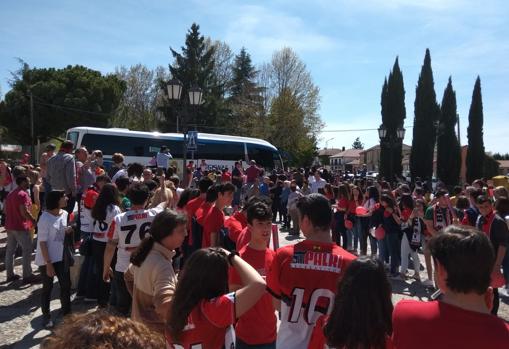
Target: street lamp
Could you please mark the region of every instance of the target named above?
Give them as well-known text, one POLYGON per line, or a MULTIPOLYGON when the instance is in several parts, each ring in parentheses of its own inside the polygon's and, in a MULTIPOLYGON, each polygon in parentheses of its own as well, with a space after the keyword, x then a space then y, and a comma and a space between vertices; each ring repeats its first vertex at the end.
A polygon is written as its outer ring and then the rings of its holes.
POLYGON ((401 142, 404 138, 406 130, 401 126, 397 128, 395 133, 388 132, 387 128, 383 124, 379 127, 378 132, 381 144, 385 144, 388 148, 390 153, 389 160, 389 166, 390 164, 389 173, 389 181, 392 182, 394 177, 393 172, 393 151, 401 142))
MULTIPOLYGON (((180 100, 183 88, 183 84, 177 79, 174 78, 168 81, 167 86, 168 97, 170 101, 176 102, 180 100)), ((184 114, 183 121, 182 129, 183 133, 183 170, 182 175, 184 179, 186 169, 187 155, 187 120, 186 116, 188 112, 186 109, 182 108, 180 111, 184 114)), ((202 104, 202 90, 198 87, 194 86, 188 89, 189 105, 195 107, 202 104)), ((179 131, 179 113, 177 110, 176 114, 177 120, 177 134, 179 131)), ((195 129, 196 127, 196 112, 194 113, 195 121, 195 129)), ((184 102, 183 106, 184 108, 186 104, 184 102)))
POLYGON ((325 148, 326 150, 328 146, 328 142, 333 140, 336 138, 334 137, 331 138, 325 141, 325 148))

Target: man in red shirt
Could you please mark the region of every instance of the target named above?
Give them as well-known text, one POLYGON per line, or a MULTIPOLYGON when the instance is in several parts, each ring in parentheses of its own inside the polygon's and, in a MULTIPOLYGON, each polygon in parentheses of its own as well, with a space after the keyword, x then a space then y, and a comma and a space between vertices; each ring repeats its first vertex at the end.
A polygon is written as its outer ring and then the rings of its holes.
POLYGON ((487 348, 494 349, 508 348, 509 342, 509 325, 490 313, 493 303, 493 292, 490 286, 490 279, 495 259, 493 248, 485 234, 475 229, 452 225, 437 234, 428 242, 435 266, 436 283, 442 294, 438 300, 427 302, 408 300, 399 301, 393 312, 393 336, 394 346, 398 349, 448 349, 452 348, 471 349, 487 348))
POLYGON ((277 337, 277 348, 307 349, 313 327, 318 317, 323 314, 331 314, 338 281, 342 278, 348 266, 356 257, 335 244, 332 240, 330 229, 332 218, 332 212, 329 200, 321 194, 314 193, 298 199, 297 206, 299 213, 299 225, 306 239, 299 243, 278 249, 275 256, 267 277, 267 286, 269 291, 275 299, 276 307, 281 309, 281 322, 277 337))
POLYGON ((23 284, 35 282, 40 280, 33 275, 31 266, 32 242, 29 230, 38 223, 36 218, 32 216, 30 209, 32 202, 28 193, 30 183, 30 179, 25 175, 21 175, 16 178, 17 188, 10 192, 5 201, 5 209, 6 217, 5 228, 7 232, 7 238, 5 260, 5 265, 7 276, 7 283, 19 279, 19 275, 14 274, 13 264, 17 243, 21 246, 22 250, 23 268, 23 284))
MULTIPOLYGON (((236 348, 240 349, 257 348, 262 347, 268 349, 275 348, 277 321, 271 295, 266 292, 264 296, 249 310, 239 318, 235 328, 236 336, 236 348)), ((264 202, 258 202, 253 204, 248 208, 247 213, 248 225, 251 232, 251 238, 247 246, 240 249, 239 253, 240 257, 258 271, 262 277, 265 277, 274 257, 275 252, 267 247, 271 235, 272 223, 272 212, 270 207, 264 202)), ((240 276, 236 273, 234 269, 230 268, 229 278, 230 292, 236 291, 243 286, 240 276)))
POLYGON ((247 209, 248 205, 246 204, 239 210, 241 211, 237 211, 231 216, 226 219, 224 225, 228 230, 228 235, 231 240, 236 244, 238 239, 239 235, 242 231, 247 225, 247 209))
POLYGON ((250 167, 247 168, 245 172, 246 172, 246 182, 247 184, 251 184, 255 183, 256 179, 260 176, 261 170, 256 166, 256 162, 255 160, 251 160, 250 163, 250 167))
POLYGON ((202 248, 205 248, 213 246, 219 246, 219 235, 220 231, 224 226, 224 222, 225 216, 223 212, 224 208, 231 205, 236 187, 231 183, 226 183, 224 184, 219 184, 214 186, 217 193, 217 198, 214 204, 208 212, 204 213, 203 224, 203 233, 202 248))
POLYGON ((213 184, 212 180, 207 177, 203 177, 198 183, 198 185, 200 192, 199 196, 191 200, 186 204, 185 209, 188 218, 187 221, 187 227, 188 233, 185 239, 183 244, 183 248, 184 258, 187 258, 198 246, 201 242, 201 237, 198 242, 194 240, 192 232, 192 228, 193 218, 200 207, 205 201, 207 191, 213 184))

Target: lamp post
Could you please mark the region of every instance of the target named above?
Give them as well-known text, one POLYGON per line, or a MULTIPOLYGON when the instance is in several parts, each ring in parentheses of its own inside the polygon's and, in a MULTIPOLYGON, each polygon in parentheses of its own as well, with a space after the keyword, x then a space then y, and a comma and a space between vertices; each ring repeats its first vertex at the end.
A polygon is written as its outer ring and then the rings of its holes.
POLYGON ((333 137, 325 141, 325 148, 326 150, 328 146, 328 142, 329 142, 335 139, 335 137, 333 137))
MULTIPOLYGON (((186 169, 187 155, 187 135, 188 129, 187 118, 188 110, 186 109, 187 103, 181 103, 182 107, 180 111, 183 115, 181 125, 182 130, 183 134, 183 160, 182 179, 184 180, 185 173, 186 169)), ((171 79, 167 84, 167 91, 169 100, 176 103, 180 100, 182 92, 183 86, 181 82, 177 79, 171 79)), ((189 105, 196 107, 202 103, 202 91, 199 87, 193 86, 188 91, 189 101, 189 105)), ((177 123, 177 132, 179 132, 179 119, 180 115, 179 111, 176 111, 177 123)), ((195 128, 196 130, 196 111, 195 114, 195 128)))
POLYGON ((397 128, 395 133, 389 132, 383 124, 379 127, 378 132, 381 143, 386 145, 389 150, 390 154, 389 159, 389 181, 392 183, 394 179, 393 166, 393 150, 404 138, 406 130, 401 126, 397 128))

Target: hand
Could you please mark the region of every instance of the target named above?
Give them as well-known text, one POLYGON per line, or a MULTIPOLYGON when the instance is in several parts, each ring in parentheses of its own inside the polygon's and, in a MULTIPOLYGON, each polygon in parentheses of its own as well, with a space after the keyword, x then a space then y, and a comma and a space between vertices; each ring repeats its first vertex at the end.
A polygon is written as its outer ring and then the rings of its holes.
POLYGON ((105 282, 109 283, 111 280, 112 275, 113 277, 113 272, 111 268, 105 266, 104 270, 103 271, 103 278, 104 282, 105 282))
POLYGON ((46 266, 46 273, 49 278, 53 278, 56 274, 53 266, 52 263, 47 263, 46 266))

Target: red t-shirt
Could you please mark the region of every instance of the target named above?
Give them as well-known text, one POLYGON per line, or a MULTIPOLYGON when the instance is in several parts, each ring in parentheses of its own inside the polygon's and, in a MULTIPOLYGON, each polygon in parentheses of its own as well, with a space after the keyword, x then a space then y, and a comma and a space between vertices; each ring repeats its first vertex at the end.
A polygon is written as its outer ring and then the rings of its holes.
POLYGON ((191 233, 192 227, 192 219, 199 207, 205 202, 205 198, 199 196, 191 200, 185 205, 185 210, 187 215, 188 221, 187 219, 188 240, 188 244, 191 245, 193 244, 193 238, 191 233))
POLYGON ((213 204, 208 202, 204 201, 196 211, 194 216, 196 217, 196 220, 203 228, 205 216, 206 217, 213 206, 213 204))
POLYGON ((210 300, 202 300, 192 311, 181 335, 178 344, 174 342, 169 332, 166 332, 166 338, 169 348, 180 349, 213 349, 230 348, 233 344, 233 338, 234 338, 232 325, 235 320, 235 293, 230 293, 210 300))
POLYGON ((507 349, 509 345, 509 325, 499 318, 490 314, 484 314, 459 308, 440 301, 423 302, 411 300, 402 300, 396 306, 393 313, 393 341, 396 349, 405 349, 409 348, 416 349, 448 349, 452 348, 471 349, 489 348, 494 349, 507 349))
POLYGON ((221 182, 231 182, 232 178, 231 173, 227 172, 223 173, 222 172, 221 178, 221 182))
POLYGON ((337 205, 338 209, 341 209, 341 211, 345 211, 348 210, 349 206, 349 201, 343 198, 342 198, 337 201, 337 205))
MULTIPOLYGON (((327 322, 329 316, 321 315, 318 319, 313 330, 309 344, 307 349, 330 349, 326 345, 326 339, 324 335, 323 329, 327 322)), ((391 337, 386 337, 386 342, 385 349, 394 349, 391 337)))
POLYGON ((244 247, 248 245, 251 239, 251 233, 248 227, 246 226, 240 233, 238 237, 236 242, 236 246, 237 250, 241 250, 244 247))
POLYGON ((211 246, 211 233, 218 233, 221 228, 224 227, 224 213, 219 209, 215 206, 212 206, 208 213, 204 217, 203 222, 203 229, 202 248, 206 248, 211 246))
POLYGON ((32 222, 28 220, 23 217, 20 211, 20 206, 24 205, 29 211, 32 204, 31 199, 29 195, 26 191, 21 189, 21 187, 17 187, 17 188, 10 192, 7 197, 5 201, 5 230, 24 231, 29 230, 32 226, 32 222))
MULTIPOLYGON (((273 343, 276 339, 277 320, 272 302, 272 296, 266 292, 258 302, 249 310, 240 317, 235 327, 236 336, 244 342, 250 345, 256 345, 273 343)), ((245 245, 239 252, 240 257, 258 271, 261 276, 265 277, 269 268, 272 263, 275 253, 273 250, 267 249, 260 251, 245 245)), ((229 283, 231 284, 244 286, 239 275, 234 268, 230 268, 229 277, 229 283)))
POLYGON ((224 225, 228 230, 229 232, 229 238, 236 243, 241 232, 247 225, 247 218, 242 212, 238 211, 231 216, 226 219, 224 225))
POLYGON ((323 314, 329 314, 332 310, 337 284, 342 278, 347 267, 356 257, 335 244, 305 240, 296 244, 283 247, 276 251, 276 255, 267 276, 267 287, 274 296, 281 299, 281 322, 278 333, 277 348, 307 349, 313 327, 318 317, 323 314))
POLYGON ((246 181, 249 182, 253 182, 258 178, 260 174, 260 170, 258 167, 254 166, 251 166, 247 168, 245 172, 246 172, 246 181))

